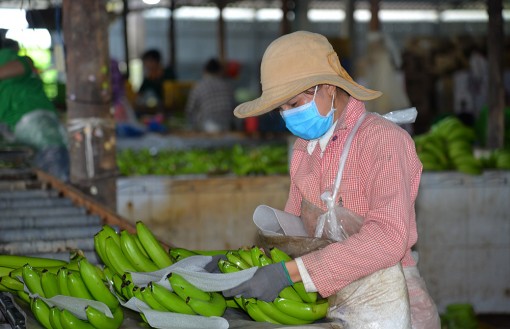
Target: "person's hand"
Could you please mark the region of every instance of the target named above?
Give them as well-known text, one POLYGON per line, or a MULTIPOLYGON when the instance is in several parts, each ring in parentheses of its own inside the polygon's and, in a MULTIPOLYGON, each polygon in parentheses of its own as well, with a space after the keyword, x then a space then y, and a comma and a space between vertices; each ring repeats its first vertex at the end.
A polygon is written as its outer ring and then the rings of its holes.
POLYGON ((278 295, 282 289, 293 284, 288 273, 284 261, 268 265, 258 268, 252 278, 233 288, 223 291, 223 295, 226 297, 231 297, 240 295, 246 298, 255 298, 269 302, 272 302, 278 295))
POLYGON ((225 260, 227 259, 225 255, 223 254, 220 254, 212 256, 212 261, 211 261, 207 264, 204 266, 204 270, 205 270, 210 273, 221 273, 220 268, 219 270, 218 264, 219 260, 225 260))

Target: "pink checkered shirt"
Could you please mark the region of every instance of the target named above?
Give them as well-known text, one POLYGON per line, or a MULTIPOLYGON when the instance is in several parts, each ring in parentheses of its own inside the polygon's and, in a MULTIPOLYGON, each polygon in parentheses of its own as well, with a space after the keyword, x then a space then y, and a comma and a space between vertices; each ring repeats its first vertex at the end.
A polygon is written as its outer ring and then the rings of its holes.
MULTIPOLYGON (((422 166, 416 154, 414 142, 408 133, 395 124, 375 114, 367 114, 352 143, 344 170, 339 194, 345 207, 364 217, 364 223, 359 233, 353 235, 344 241, 331 244, 322 250, 313 252, 302 257, 303 262, 318 292, 324 297, 330 296, 357 279, 401 262, 403 266, 416 265, 411 255, 411 248, 417 240, 415 205, 422 170, 422 166)), ((320 198, 321 194, 333 185, 338 169, 339 160, 346 138, 358 119, 365 111, 364 103, 351 97, 350 101, 338 122, 334 132, 324 151, 317 144, 311 156, 307 150, 308 141, 299 138, 294 145, 290 169, 291 183, 289 197, 284 211, 300 216, 303 198, 326 211, 326 207, 320 198)))

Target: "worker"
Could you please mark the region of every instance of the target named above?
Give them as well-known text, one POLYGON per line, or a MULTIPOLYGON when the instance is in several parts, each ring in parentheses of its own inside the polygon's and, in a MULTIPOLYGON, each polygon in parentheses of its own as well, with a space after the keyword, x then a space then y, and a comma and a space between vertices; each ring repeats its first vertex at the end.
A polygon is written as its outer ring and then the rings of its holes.
POLYGON ((42 82, 29 57, 18 55, 18 47, 16 42, 6 39, 0 43, 0 123, 5 127, 4 134, 12 141, 30 146, 35 152, 33 165, 65 181, 69 179, 69 155, 67 147, 67 135, 63 126, 58 117, 55 107, 45 94, 42 82))
POLYGON ((164 99, 164 90, 163 86, 165 81, 175 80, 175 74, 172 67, 164 67, 162 63, 162 56, 159 50, 155 49, 149 49, 142 54, 142 59, 144 74, 142 83, 137 92, 137 105, 147 108, 154 108, 158 109, 162 108, 164 99))
POLYGON ((223 64, 217 58, 211 58, 204 64, 202 78, 195 84, 191 90, 186 104, 185 111, 187 124, 192 130, 210 133, 216 133, 227 132, 233 130, 235 117, 231 114, 235 104, 234 91, 230 82, 225 76, 223 64))
POLYGON ((285 211, 300 217, 309 236, 314 236, 317 221, 330 208, 321 196, 330 195, 340 172, 341 184, 334 200, 335 207, 345 208, 344 213, 362 218, 361 229, 344 239, 332 242, 322 249, 306 253, 288 262, 271 264, 257 269, 252 278, 237 286, 222 293, 226 296, 241 296, 272 301, 282 289, 297 282, 303 282, 307 291, 316 292, 329 299, 330 307, 328 316, 331 320, 344 323, 353 328, 411 328, 430 328, 439 329, 440 323, 436 307, 428 294, 423 280, 420 276, 411 249, 417 241, 415 205, 422 169, 412 138, 404 129, 377 114, 366 112, 364 102, 380 97, 381 92, 368 89, 356 83, 342 67, 338 56, 326 38, 319 34, 303 31, 299 31, 279 37, 269 45, 262 58, 261 67, 262 94, 259 98, 238 105, 233 113, 241 118, 256 116, 273 111, 280 112, 288 129, 297 139, 293 147, 290 168, 291 185, 285 211), (373 278, 373 284, 365 290, 356 289, 357 301, 352 301, 344 291, 365 278, 373 278), (404 294, 394 295, 392 281, 398 282, 400 275, 404 294), (348 153, 343 170, 338 167, 345 147, 348 153), (351 321, 364 321, 364 325, 352 325, 351 321), (404 305, 408 308, 392 308, 392 305, 404 305), (349 311, 358 315, 349 318, 349 311), (401 318, 402 326, 394 323, 401 318), (379 273, 390 273, 385 278, 379 273), (349 302, 356 307, 349 309, 349 302))

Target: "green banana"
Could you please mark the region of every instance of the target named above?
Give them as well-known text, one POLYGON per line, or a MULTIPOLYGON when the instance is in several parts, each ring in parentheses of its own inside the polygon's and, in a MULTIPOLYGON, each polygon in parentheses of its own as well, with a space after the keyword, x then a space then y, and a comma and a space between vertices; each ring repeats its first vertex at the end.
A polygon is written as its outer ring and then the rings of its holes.
POLYGON ((114 273, 112 272, 110 268, 105 266, 106 267, 103 267, 102 271, 104 275, 105 280, 111 287, 113 284, 113 277, 114 273))
POLYGON ((189 297, 186 299, 186 303, 198 314, 204 316, 221 316, 224 314, 226 307, 226 303, 225 299, 221 293, 217 292, 212 292, 210 301, 206 301, 189 297))
POLYGON ((79 268, 81 277, 87 289, 95 300, 103 303, 113 310, 119 306, 119 302, 110 290, 105 284, 102 279, 99 275, 97 271, 98 268, 92 264, 85 258, 79 262, 79 268))
POLYGON ((156 238, 149 228, 141 221, 137 221, 136 226, 137 234, 145 250, 149 255, 150 259, 160 268, 164 268, 169 266, 173 264, 172 260, 161 244, 156 238))
POLYGON ((90 300, 94 300, 93 296, 91 294, 87 288, 80 274, 76 272, 70 272, 67 276, 67 280, 68 284, 67 285, 69 290, 70 296, 78 298, 81 298, 90 300))
POLYGON ((64 266, 68 263, 66 261, 48 258, 35 257, 16 255, 0 255, 0 266, 14 269, 19 268, 27 264, 31 265, 33 267, 39 267, 43 268, 57 266, 64 266))
POLYGON ((294 300, 299 302, 303 302, 302 298, 300 296, 292 286, 288 286, 280 291, 279 296, 279 297, 294 300))
POLYGON ((237 252, 242 259, 251 267, 255 266, 254 265, 251 257, 251 253, 249 249, 239 248, 237 251, 237 252))
POLYGON ((275 324, 282 324, 268 314, 264 312, 259 308, 257 300, 251 298, 246 300, 245 305, 246 311, 250 317, 254 320, 258 322, 267 322, 275 324))
POLYGON ((120 238, 116 231, 112 227, 108 225, 103 225, 102 229, 97 233, 95 234, 94 239, 94 245, 96 252, 106 266, 112 267, 107 257, 106 252, 106 240, 109 236, 115 241, 117 245, 120 245, 120 238))
POLYGON ((129 281, 124 281, 121 288, 123 296, 128 300, 134 296, 133 290, 135 286, 132 282, 128 280, 129 281))
POLYGON ((263 312, 273 319, 280 323, 288 325, 293 325, 308 324, 314 322, 311 320, 305 320, 294 317, 285 313, 281 311, 272 303, 267 302, 262 300, 257 300, 257 305, 260 309, 263 312))
POLYGON ((133 294, 133 298, 134 297, 140 300, 141 301, 145 302, 145 300, 143 296, 141 295, 140 291, 140 287, 136 286, 134 286, 132 290, 133 294))
POLYGON ((24 301, 28 304, 30 304, 31 300, 29 294, 24 291, 17 291, 16 293, 19 298, 24 301))
POLYGON ((13 278, 7 275, 8 276, 4 276, 0 277, 0 284, 1 284, 11 290, 18 291, 23 291, 24 287, 23 283, 17 279, 15 278, 13 278))
POLYGON ((154 298, 163 306, 169 311, 177 313, 184 314, 195 315, 196 313, 183 299, 173 292, 160 285, 152 282, 149 284, 149 288, 154 298))
POLYGON ((140 287, 140 293, 143 297, 144 301, 154 310, 161 311, 167 311, 167 308, 157 301, 157 300, 153 295, 151 291, 151 290, 146 287, 142 287, 141 289, 140 287))
POLYGON ((273 247, 269 249, 270 256, 274 263, 277 263, 282 261, 287 262, 292 260, 292 258, 286 253, 282 250, 276 247, 273 247))
POLYGON ((199 254, 191 250, 185 248, 179 247, 173 247, 175 248, 170 248, 169 251, 170 256, 171 256, 178 261, 191 256, 199 255, 199 254))
POLYGON ((109 263, 111 264, 111 267, 117 274, 122 275, 127 271, 136 272, 136 270, 123 253, 119 245, 111 237, 107 237, 105 241, 105 253, 109 263))
POLYGON ((102 230, 108 236, 112 237, 119 246, 120 243, 120 239, 119 235, 115 229, 109 225, 103 225, 102 230))
POLYGON ((122 286, 123 282, 121 278, 118 274, 114 273, 112 276, 113 285, 114 289, 117 293, 118 295, 122 295, 122 286))
POLYGON ((50 310, 49 316, 49 320, 50 324, 53 329, 63 329, 60 318, 60 315, 61 311, 56 307, 51 307, 50 310))
POLYGON ((60 318, 63 329, 96 329, 94 326, 87 321, 82 320, 78 318, 73 314, 69 311, 65 309, 61 310, 60 318))
POLYGON ((105 249, 105 245, 106 233, 102 230, 100 231, 94 235, 94 248, 97 254, 101 260, 103 264, 107 267, 111 267, 111 265, 106 256, 105 249))
POLYGON ((250 250, 253 266, 261 266, 260 261, 260 257, 263 253, 261 249, 259 247, 255 246, 253 246, 250 250))
POLYGON ((121 307, 117 307, 114 311, 112 311, 113 318, 108 317, 102 312, 96 309, 91 306, 87 306, 85 310, 89 323, 97 329, 116 329, 120 327, 124 319, 124 315, 123 311, 121 307))
POLYGON ((240 271, 241 269, 234 264, 227 260, 220 259, 218 262, 218 267, 222 273, 231 273, 240 271))
POLYGON ((318 298, 318 294, 315 292, 307 292, 304 286, 304 282, 297 282, 292 285, 292 286, 304 302, 310 303, 314 303, 316 302, 318 298))
POLYGON ((52 327, 49 319, 50 315, 50 308, 42 299, 38 298, 35 298, 31 300, 30 306, 31 310, 34 315, 34 316, 43 327, 47 329, 53 329, 52 327))
POLYGON ((140 250, 144 256, 150 259, 150 257, 148 253, 145 250, 137 234, 135 232, 132 236, 135 242, 140 250))
POLYGON ((25 284, 28 288, 31 293, 33 294, 37 294, 42 297, 46 297, 42 288, 40 276, 39 272, 32 267, 31 265, 27 264, 23 266, 22 273, 23 280, 25 284))
POLYGON ((236 251, 231 250, 226 253, 226 257, 230 262, 234 264, 241 269, 247 269, 251 267, 251 266, 242 259, 236 251))
POLYGON ((6 276, 10 274, 10 273, 13 269, 9 267, 6 267, 0 266, 0 277, 6 276))
POLYGON ((170 273, 167 277, 170 283, 172 288, 176 294, 184 300, 188 297, 191 297, 195 299, 199 299, 207 301, 211 299, 211 292, 206 292, 196 287, 180 275, 176 273, 170 273))
POLYGON ((16 293, 17 291, 18 290, 14 290, 7 287, 0 282, 0 292, 5 292, 16 293))
POLYGON ((58 285, 58 280, 57 275, 51 272, 43 270, 40 276, 41 284, 43 290, 46 298, 50 298, 60 294, 60 291, 58 285))
POLYGON ((68 287, 68 279, 67 279, 69 271, 66 267, 62 267, 57 274, 57 277, 59 292, 60 295, 70 296, 70 293, 68 287))
POLYGON ((323 318, 327 315, 329 304, 327 299, 322 299, 315 303, 298 302, 288 299, 278 297, 272 303, 281 311, 289 315, 303 320, 310 321, 316 321, 323 318))
POLYGON ((241 309, 240 305, 237 302, 234 298, 225 298, 225 300, 227 308, 241 309))
POLYGON ((159 269, 157 265, 150 259, 144 255, 138 246, 132 235, 128 231, 123 230, 120 235, 120 246, 123 253, 136 270, 140 272, 151 272, 155 271, 159 269))
POLYGON ((260 266, 266 266, 274 263, 273 262, 268 256, 263 253, 259 256, 259 260, 260 266))

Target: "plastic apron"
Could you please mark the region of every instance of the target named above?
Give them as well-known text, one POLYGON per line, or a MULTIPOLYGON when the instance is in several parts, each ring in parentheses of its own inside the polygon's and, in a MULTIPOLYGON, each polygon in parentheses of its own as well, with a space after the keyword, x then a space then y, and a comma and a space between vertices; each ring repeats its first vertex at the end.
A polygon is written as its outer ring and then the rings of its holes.
MULTIPOLYGON (((336 322, 343 323, 346 328, 369 329, 397 329, 401 328, 426 329, 440 329, 439 319, 435 305, 427 293, 425 286, 416 266, 402 270, 401 264, 399 263, 389 268, 380 270, 368 276, 353 282, 334 295, 328 297, 330 308, 328 312, 328 318, 336 322)), ((324 237, 337 241, 347 238, 356 227, 357 219, 361 225, 363 218, 351 211, 341 206, 341 197, 339 204, 335 205, 338 194, 344 167, 352 140, 365 117, 366 113, 360 117, 347 138, 340 160, 338 173, 335 182, 333 193, 327 191, 320 197, 329 205, 326 215, 323 210, 304 199, 301 205, 301 218, 309 236, 324 237), (331 229, 332 223, 327 222, 332 219, 340 224, 331 229), (346 228, 342 217, 347 217, 347 226, 346 228), (328 211, 332 217, 328 217, 328 211), (336 234, 342 236, 331 236, 336 234)))

